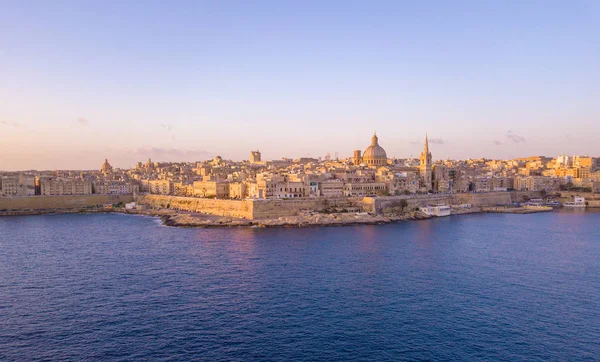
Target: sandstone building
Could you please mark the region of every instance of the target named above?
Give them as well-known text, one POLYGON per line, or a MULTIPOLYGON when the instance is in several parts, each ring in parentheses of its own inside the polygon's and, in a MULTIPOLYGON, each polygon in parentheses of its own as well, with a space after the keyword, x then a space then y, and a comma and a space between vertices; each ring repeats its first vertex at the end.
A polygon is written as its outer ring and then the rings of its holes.
POLYGON ((432 155, 430 151, 429 152, 428 138, 426 134, 424 146, 424 149, 420 156, 420 164, 419 168, 420 174, 423 184, 423 186, 427 191, 432 190, 432 155))
POLYGON ((362 163, 363 163, 370 167, 376 167, 383 166, 387 165, 388 161, 386 152, 378 143, 378 138, 375 132, 371 140, 371 144, 364 152, 362 159, 362 163))

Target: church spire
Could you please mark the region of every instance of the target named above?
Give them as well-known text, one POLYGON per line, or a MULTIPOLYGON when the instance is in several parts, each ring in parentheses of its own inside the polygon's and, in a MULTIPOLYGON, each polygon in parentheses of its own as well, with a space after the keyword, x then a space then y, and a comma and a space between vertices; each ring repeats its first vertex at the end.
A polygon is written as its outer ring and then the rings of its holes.
POLYGON ((429 151, 428 138, 427 132, 426 134, 424 146, 424 151, 426 155, 429 151))

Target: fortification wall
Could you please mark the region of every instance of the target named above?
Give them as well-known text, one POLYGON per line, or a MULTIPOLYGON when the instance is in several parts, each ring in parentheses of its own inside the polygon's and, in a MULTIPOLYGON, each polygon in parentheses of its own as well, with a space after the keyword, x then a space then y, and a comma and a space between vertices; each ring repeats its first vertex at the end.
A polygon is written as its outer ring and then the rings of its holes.
POLYGON ((481 193, 466 195, 471 197, 467 197, 468 202, 458 202, 461 203, 471 203, 472 205, 477 207, 482 206, 490 206, 505 205, 513 203, 513 199, 510 192, 495 192, 493 193, 481 193))
POLYGON ((182 197, 158 195, 138 195, 135 201, 139 204, 154 208, 163 208, 206 213, 213 215, 235 217, 249 219, 261 219, 294 216, 305 210, 320 211, 327 209, 340 208, 360 207, 362 210, 362 198, 344 198, 328 199, 322 198, 308 199, 286 200, 271 199, 265 200, 224 200, 189 197, 182 197))
POLYGON ((151 195, 138 195, 135 201, 139 204, 154 208, 162 208, 205 213, 213 215, 224 216, 249 219, 253 219, 253 204, 252 200, 227 200, 187 197, 183 197, 159 195, 151 195))
POLYGON ((513 195, 513 193, 505 192, 501 193, 448 195, 444 194, 424 195, 411 195, 380 197, 322 198, 292 199, 226 200, 156 195, 138 195, 136 200, 139 204, 154 208, 163 208, 205 213, 213 215, 252 219, 266 219, 295 216, 302 211, 313 211, 318 212, 328 210, 358 208, 363 211, 381 214, 400 211, 404 202, 406 203, 405 211, 431 205, 471 203, 475 206, 495 206, 499 204, 511 204, 513 196, 516 200, 526 194, 531 197, 531 193, 526 192, 513 195))
POLYGON ((511 198, 513 202, 520 202, 527 201, 527 198, 531 199, 538 198, 542 198, 542 192, 540 191, 511 191, 510 194, 511 194, 511 198))
POLYGON ((574 196, 582 196, 587 200, 585 201, 596 200, 600 200, 600 193, 577 192, 572 191, 560 191, 560 193, 561 197, 565 199, 565 201, 572 201, 574 196))
POLYGON ((405 210, 413 210, 420 207, 435 205, 443 205, 471 204, 474 206, 488 206, 505 205, 514 202, 522 202, 524 197, 533 198, 541 197, 539 192, 520 191, 518 192, 501 192, 485 193, 463 194, 443 194, 421 195, 408 195, 384 197, 364 198, 365 211, 378 213, 397 212, 401 210, 405 199, 405 210))
POLYGON ((482 193, 458 194, 454 195, 456 204, 460 204, 469 203, 475 206, 492 207, 490 206, 505 205, 514 202, 522 202, 534 198, 541 198, 541 192, 537 191, 512 191, 510 192, 500 192, 482 193))
POLYGON ((430 205, 440 205, 445 204, 449 205, 454 203, 454 195, 449 195, 434 194, 432 195, 407 195, 383 197, 365 198, 365 204, 373 206, 367 210, 378 214, 392 212, 398 212, 402 210, 406 211, 430 205), (404 209, 402 208, 403 204, 406 205, 404 209))
POLYGON ((298 215, 299 212, 304 210, 319 211, 330 209, 359 208, 363 209, 363 198, 352 197, 350 198, 316 198, 306 199, 284 200, 271 199, 263 200, 253 200, 254 210, 254 219, 261 219, 293 216, 298 215))
POLYGON ((26 210, 31 209, 38 210, 61 209, 72 209, 124 202, 126 203, 133 201, 133 195, 80 195, 76 196, 33 196, 11 197, 0 197, 0 210, 26 210))

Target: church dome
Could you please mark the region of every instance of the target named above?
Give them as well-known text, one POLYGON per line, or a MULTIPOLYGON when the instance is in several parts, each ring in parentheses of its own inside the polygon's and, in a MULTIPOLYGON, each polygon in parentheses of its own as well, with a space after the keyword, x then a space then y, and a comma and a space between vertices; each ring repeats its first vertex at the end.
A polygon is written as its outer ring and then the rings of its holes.
POLYGON ((105 160, 101 167, 101 172, 108 173, 106 172, 111 172, 113 169, 111 165, 109 163, 107 159, 105 159, 105 160))
POLYGON ((364 151, 363 158, 363 162, 369 166, 382 166, 387 164, 387 155, 385 151, 378 143, 378 138, 376 134, 373 134, 371 145, 364 151))

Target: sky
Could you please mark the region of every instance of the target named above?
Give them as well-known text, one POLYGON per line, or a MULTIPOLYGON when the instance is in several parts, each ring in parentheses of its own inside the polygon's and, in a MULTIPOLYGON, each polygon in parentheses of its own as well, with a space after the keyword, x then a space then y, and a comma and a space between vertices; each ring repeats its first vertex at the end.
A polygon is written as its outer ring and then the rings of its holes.
POLYGON ((60 1, 0 0, 0 170, 47 169, 98 169, 106 157, 115 167, 129 167, 149 157, 156 161, 198 161, 219 155, 226 159, 248 159, 250 150, 260 149, 264 159, 335 156, 350 157, 354 149, 366 149, 375 130, 389 157, 418 157, 427 132, 434 158, 508 158, 535 155, 583 154, 600 156, 600 3, 596 1, 348 1, 60 1))

